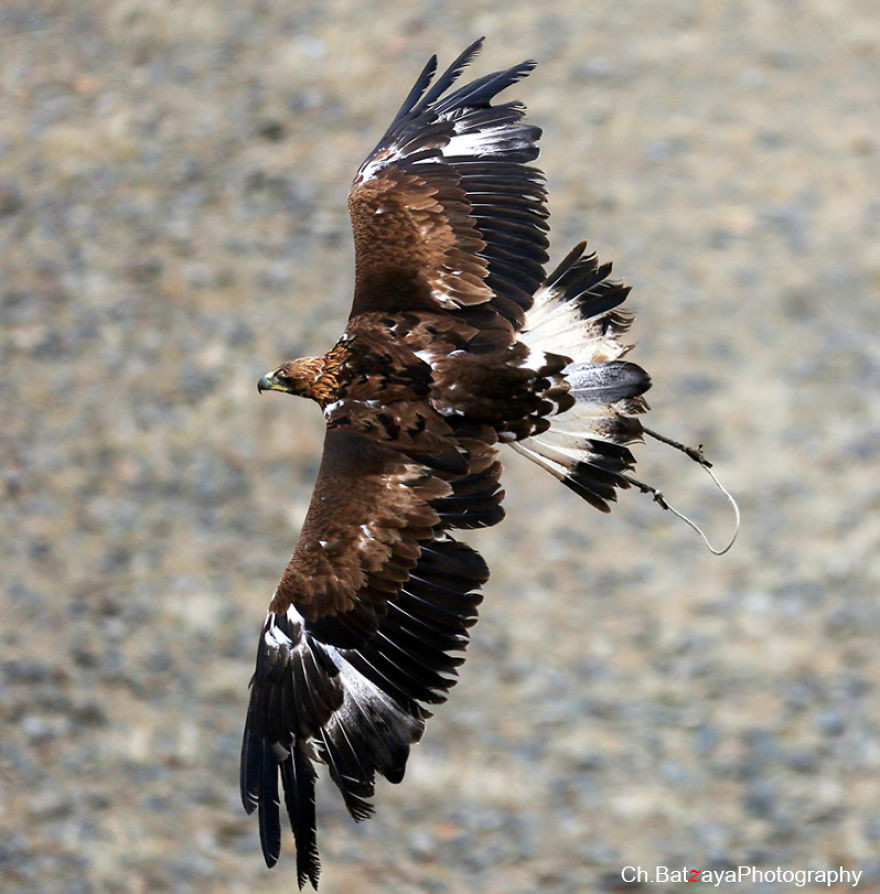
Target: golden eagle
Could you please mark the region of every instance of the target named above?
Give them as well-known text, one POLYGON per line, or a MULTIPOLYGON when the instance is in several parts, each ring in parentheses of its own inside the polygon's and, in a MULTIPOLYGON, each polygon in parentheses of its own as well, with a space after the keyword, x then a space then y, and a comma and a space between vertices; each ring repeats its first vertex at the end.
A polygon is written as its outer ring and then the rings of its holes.
POLYGON ((543 174, 530 164, 538 155, 539 128, 525 123, 523 104, 492 101, 533 69, 531 60, 450 89, 482 44, 477 40, 432 84, 437 58, 428 62, 382 139, 357 171, 348 199, 357 254, 353 308, 341 339, 323 356, 289 361, 261 379, 258 387, 313 398, 321 407, 327 424, 323 460, 298 544, 272 598, 259 642, 241 756, 241 796, 247 812, 258 811, 262 853, 270 868, 280 857, 282 796, 294 831, 299 885, 317 884, 320 866, 316 841, 315 764, 324 764, 356 821, 370 816, 376 774, 401 782, 411 745, 421 739, 431 707, 444 701, 454 682, 489 572, 479 553, 452 538, 451 531, 495 525, 503 518, 498 445, 507 442, 603 512, 619 488, 639 483, 627 475, 635 463, 628 446, 644 434, 638 418, 651 379, 639 366, 621 359, 629 348, 619 340, 632 319, 621 307, 630 289, 608 278, 611 268, 579 245, 547 276, 548 218, 543 174))

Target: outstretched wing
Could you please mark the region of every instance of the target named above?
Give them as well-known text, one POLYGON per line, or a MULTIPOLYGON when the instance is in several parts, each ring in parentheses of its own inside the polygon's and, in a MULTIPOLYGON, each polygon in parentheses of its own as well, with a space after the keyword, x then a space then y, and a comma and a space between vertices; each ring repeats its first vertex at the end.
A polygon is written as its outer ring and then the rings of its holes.
POLYGON ((538 156, 539 128, 522 123, 525 108, 515 101, 492 106, 494 96, 529 73, 535 64, 530 61, 484 76, 444 96, 482 44, 481 39, 468 48, 428 90, 436 67, 436 56, 430 60, 381 141, 358 170, 348 199, 356 251, 356 280, 352 316, 369 311, 392 312, 406 310, 450 311, 483 303, 518 328, 542 277, 547 254, 545 189, 541 172, 527 164, 538 156))
POLYGON ((327 429, 322 462, 313 496, 294 552, 270 606, 270 612, 283 613, 291 603, 310 625, 321 625, 326 641, 337 646, 359 641, 376 629, 376 611, 381 612, 389 592, 395 592, 419 558, 419 543, 432 538, 441 518, 431 502, 451 494, 451 486, 421 465, 363 435, 343 427, 327 429))
POLYGON ((348 429, 329 428, 326 435, 324 457, 310 508, 297 547, 274 597, 261 635, 242 748, 240 793, 247 812, 258 810, 261 845, 268 866, 274 865, 280 854, 279 773, 297 848, 297 868, 300 887, 308 880, 317 885, 319 866, 316 838, 313 760, 325 763, 354 819, 369 817, 376 771, 395 783, 402 780, 410 746, 420 739, 429 713, 425 705, 443 702, 456 674, 481 597, 478 590, 489 574, 479 554, 445 534, 446 529, 491 524, 501 518, 500 466, 487 446, 465 475, 450 481, 398 451, 348 429))

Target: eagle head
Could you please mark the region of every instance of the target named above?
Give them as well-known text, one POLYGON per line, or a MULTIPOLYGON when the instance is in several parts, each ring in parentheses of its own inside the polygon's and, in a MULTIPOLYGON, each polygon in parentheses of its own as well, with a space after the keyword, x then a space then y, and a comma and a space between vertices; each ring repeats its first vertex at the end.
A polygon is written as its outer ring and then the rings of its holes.
POLYGON ((258 381, 258 392, 269 390, 279 391, 320 400, 319 385, 323 370, 323 358, 317 357, 306 357, 287 362, 272 372, 265 375, 258 381))

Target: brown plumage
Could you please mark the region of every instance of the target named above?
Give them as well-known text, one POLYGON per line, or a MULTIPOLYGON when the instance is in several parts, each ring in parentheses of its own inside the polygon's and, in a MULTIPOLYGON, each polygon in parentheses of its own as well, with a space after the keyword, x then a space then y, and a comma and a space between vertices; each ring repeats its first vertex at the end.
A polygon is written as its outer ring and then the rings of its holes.
POLYGON ((341 339, 325 356, 289 361, 261 380, 258 387, 310 397, 322 407, 327 427, 323 460, 300 538, 270 604, 260 639, 242 750, 241 787, 245 810, 258 810, 262 850, 271 867, 281 852, 279 773, 296 843, 298 884, 318 881, 313 764, 324 763, 355 820, 369 816, 376 772, 399 783, 412 745, 422 736, 429 706, 443 701, 454 681, 489 571, 477 552, 451 538, 449 531, 493 525, 503 517, 498 444, 509 443, 605 512, 634 463, 627 444, 638 439, 648 377, 639 367, 620 359, 627 349, 618 339, 631 320, 620 308, 628 291, 579 246, 547 277, 547 214, 542 174, 528 164, 537 157, 538 128, 523 123, 524 107, 514 102, 492 105, 493 97, 531 71, 531 61, 478 79, 451 93, 449 88, 480 47, 477 41, 430 87, 437 60, 429 62, 383 138, 357 172, 349 197, 356 253, 355 291, 351 315, 341 339))

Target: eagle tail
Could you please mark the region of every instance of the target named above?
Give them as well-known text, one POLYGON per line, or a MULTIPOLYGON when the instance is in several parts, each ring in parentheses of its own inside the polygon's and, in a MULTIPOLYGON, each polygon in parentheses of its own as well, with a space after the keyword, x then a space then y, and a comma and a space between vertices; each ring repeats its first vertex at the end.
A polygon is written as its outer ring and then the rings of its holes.
POLYGON ((627 445, 642 439, 643 429, 637 416, 648 408, 642 394, 650 388, 650 377, 640 366, 621 359, 631 347, 619 340, 632 323, 632 314, 620 308, 629 293, 629 287, 608 278, 612 264, 599 264, 595 254, 584 255, 586 243, 579 243, 555 269, 535 295, 521 338, 531 349, 562 355, 572 360, 561 372, 571 401, 549 419, 547 429, 510 445, 603 512, 610 511, 609 503, 616 499, 615 488, 628 488, 631 483, 626 473, 634 467, 635 460, 627 445))

